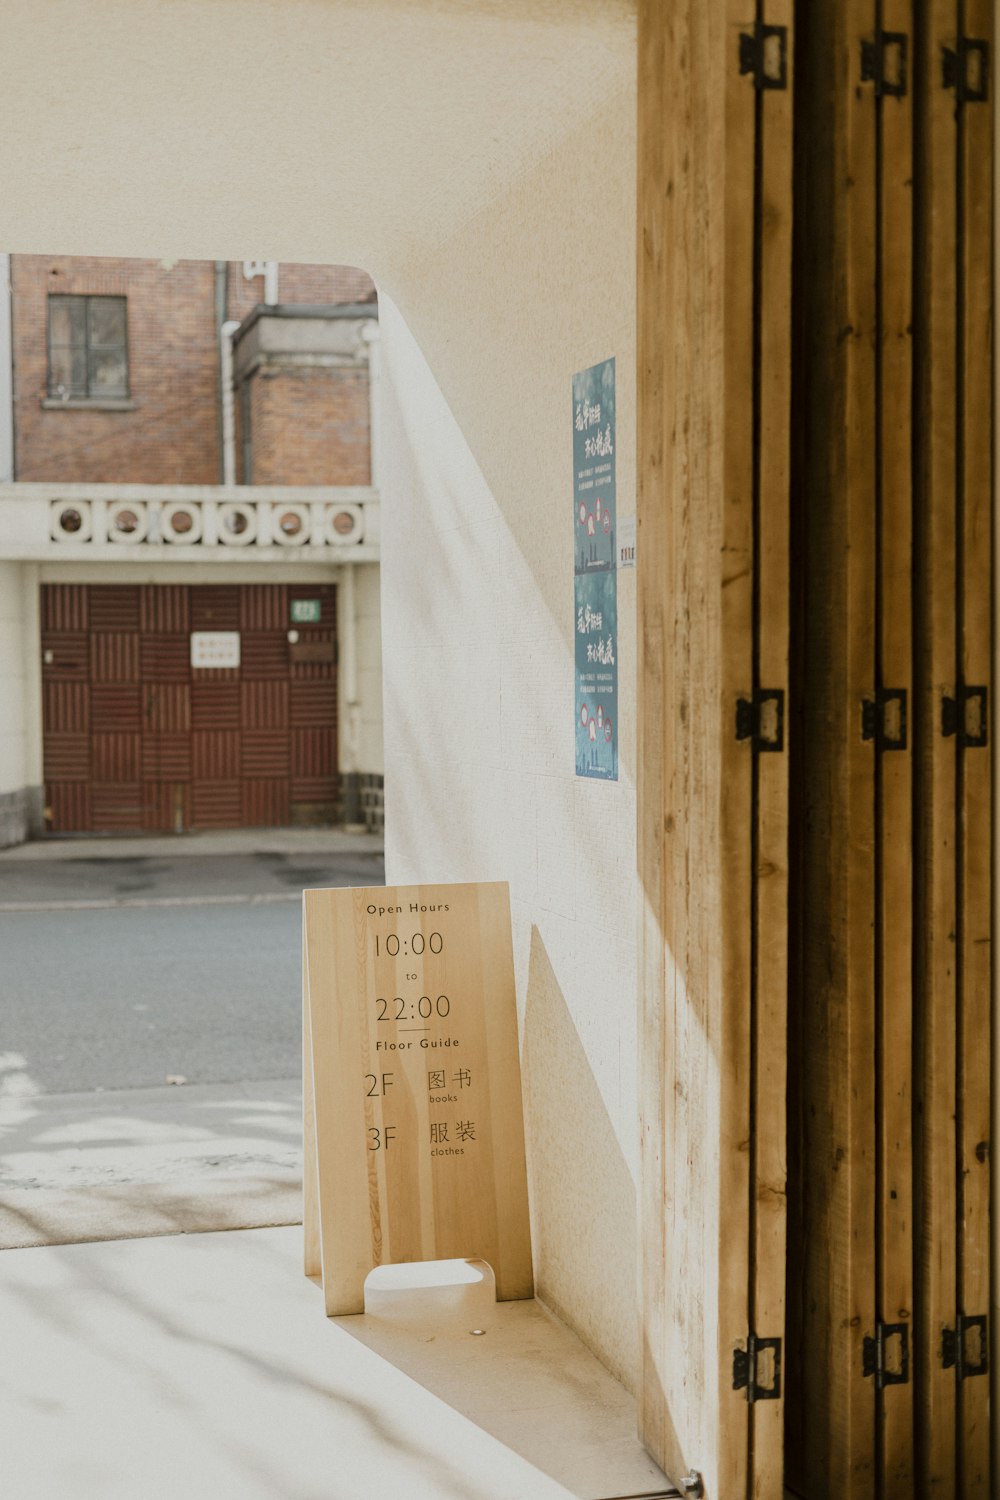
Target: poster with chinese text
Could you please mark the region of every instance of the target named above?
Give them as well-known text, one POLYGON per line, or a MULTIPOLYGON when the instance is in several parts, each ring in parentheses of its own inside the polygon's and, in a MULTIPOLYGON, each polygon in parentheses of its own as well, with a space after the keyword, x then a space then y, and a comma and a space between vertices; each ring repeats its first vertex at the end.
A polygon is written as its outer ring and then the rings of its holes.
POLYGON ((618 727, 617 697, 618 675, 615 425, 615 362, 613 358, 576 374, 572 380, 573 432, 575 707, 576 774, 585 777, 609 780, 618 779, 618 727))
POLYGON ((613 358, 573 376, 573 437, 575 572, 614 571, 616 561, 615 363, 613 358))
POLYGON ((576 747, 576 770, 578 775, 615 781, 618 775, 617 692, 617 593, 615 572, 581 574, 575 577, 576 747))

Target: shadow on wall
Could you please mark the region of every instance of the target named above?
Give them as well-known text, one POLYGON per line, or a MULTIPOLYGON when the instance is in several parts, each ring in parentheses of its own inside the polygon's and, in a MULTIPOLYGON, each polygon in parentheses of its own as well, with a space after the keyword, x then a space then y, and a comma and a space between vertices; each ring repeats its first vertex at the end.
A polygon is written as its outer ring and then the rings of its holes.
POLYGON ((637 1209, 635 1185, 538 928, 532 926, 522 1059, 536 1293, 593 1349, 602 1351, 614 1375, 633 1393, 638 1386, 637 1209), (566 1222, 576 1221, 580 1232, 573 1238, 565 1236, 566 1222))

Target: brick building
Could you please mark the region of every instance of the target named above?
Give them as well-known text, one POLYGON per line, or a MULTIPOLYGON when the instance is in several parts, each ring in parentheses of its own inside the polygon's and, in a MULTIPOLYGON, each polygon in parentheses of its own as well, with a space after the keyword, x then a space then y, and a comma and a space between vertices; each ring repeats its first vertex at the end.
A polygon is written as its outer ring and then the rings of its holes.
POLYGON ((4 480, 0 556, 21 559, 18 585, 3 601, 6 612, 16 611, 38 654, 17 667, 25 754, 38 765, 36 791, 0 813, 4 843, 34 832, 126 832, 342 820, 375 824, 381 817, 381 708, 377 518, 371 446, 377 305, 371 277, 349 266, 9 256, 9 295, 0 311, 0 365, 10 369, 10 409, 0 386, 0 478, 4 480))

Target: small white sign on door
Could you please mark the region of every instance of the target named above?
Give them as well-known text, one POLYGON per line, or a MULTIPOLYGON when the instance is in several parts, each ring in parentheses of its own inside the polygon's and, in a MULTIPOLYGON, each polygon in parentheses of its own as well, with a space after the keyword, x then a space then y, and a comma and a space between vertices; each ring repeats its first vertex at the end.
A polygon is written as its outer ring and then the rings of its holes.
POLYGON ((239 668, 241 659, 240 648, 240 633, 235 631, 227 632, 196 631, 190 634, 190 660, 192 668, 239 668))

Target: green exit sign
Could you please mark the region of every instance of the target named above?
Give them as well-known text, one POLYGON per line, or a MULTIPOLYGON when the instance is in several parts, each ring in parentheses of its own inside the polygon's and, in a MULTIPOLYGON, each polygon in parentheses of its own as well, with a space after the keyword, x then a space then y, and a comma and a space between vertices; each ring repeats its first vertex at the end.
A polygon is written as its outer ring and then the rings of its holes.
POLYGON ((319 623, 321 619, 321 601, 313 599, 292 599, 291 604, 291 623, 319 623))

